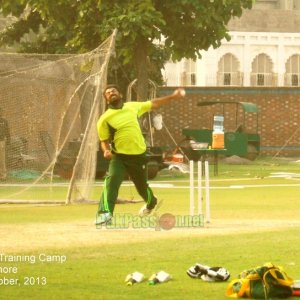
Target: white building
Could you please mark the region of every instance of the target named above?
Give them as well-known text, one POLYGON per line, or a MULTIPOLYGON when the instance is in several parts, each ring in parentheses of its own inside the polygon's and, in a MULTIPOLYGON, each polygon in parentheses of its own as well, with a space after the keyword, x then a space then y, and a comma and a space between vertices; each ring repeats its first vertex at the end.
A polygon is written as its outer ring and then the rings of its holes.
POLYGON ((233 19, 229 24, 231 39, 228 43, 225 39, 222 43, 222 46, 217 49, 210 48, 208 51, 201 51, 202 58, 194 61, 190 59, 184 59, 177 63, 170 62, 166 64, 163 73, 165 84, 168 86, 264 86, 268 87, 277 86, 300 86, 300 0, 258 0, 252 10, 246 11, 240 19, 233 19))

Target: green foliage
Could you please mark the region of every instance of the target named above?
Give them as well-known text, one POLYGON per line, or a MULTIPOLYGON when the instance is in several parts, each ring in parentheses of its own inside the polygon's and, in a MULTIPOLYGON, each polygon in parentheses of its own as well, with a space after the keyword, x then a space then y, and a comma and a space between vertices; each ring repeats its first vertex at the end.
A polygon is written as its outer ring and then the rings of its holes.
POLYGON ((184 57, 189 58, 200 57, 200 50, 207 50, 210 46, 219 47, 223 38, 230 39, 226 26, 232 17, 241 16, 243 9, 251 9, 253 0, 174 0, 170 1, 154 0, 104 0, 100 1, 88 0, 81 1, 67 0, 48 1, 44 0, 1 0, 1 13, 5 15, 11 14, 21 18, 0 35, 0 45, 17 42, 21 44, 20 51, 57 53, 68 52, 83 52, 95 48, 117 28, 118 32, 116 44, 118 65, 113 68, 122 78, 122 67, 130 69, 128 81, 139 75, 138 68, 152 69, 156 73, 163 65, 167 59, 179 60, 184 57), (31 30, 37 34, 36 40, 22 40, 23 35, 31 30), (163 36, 164 48, 160 48, 155 41, 160 41, 163 36), (138 56, 142 48, 146 56, 138 56))

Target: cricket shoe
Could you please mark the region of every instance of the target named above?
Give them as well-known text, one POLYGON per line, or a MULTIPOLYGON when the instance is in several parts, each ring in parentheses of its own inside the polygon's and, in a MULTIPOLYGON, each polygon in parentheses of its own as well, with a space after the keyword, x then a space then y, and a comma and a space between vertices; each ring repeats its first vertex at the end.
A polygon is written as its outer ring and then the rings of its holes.
POLYGON ((157 203, 157 198, 155 198, 153 207, 152 208, 148 208, 146 203, 141 209, 140 208, 139 215, 140 217, 144 217, 149 215, 155 210, 157 203))
POLYGON ((139 214, 140 217, 144 217, 150 215, 152 213, 153 209, 148 209, 146 204, 140 209, 139 214))
POLYGON ((109 212, 104 212, 99 214, 98 212, 96 215, 96 219, 95 224, 96 226, 100 225, 105 224, 109 225, 111 222, 112 218, 112 214, 109 212))

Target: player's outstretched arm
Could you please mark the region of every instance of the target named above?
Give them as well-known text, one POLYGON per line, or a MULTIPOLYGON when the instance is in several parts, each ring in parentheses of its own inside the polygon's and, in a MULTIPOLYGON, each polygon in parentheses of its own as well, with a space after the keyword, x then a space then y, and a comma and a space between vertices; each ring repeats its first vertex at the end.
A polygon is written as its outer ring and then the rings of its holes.
POLYGON ((178 99, 183 99, 181 98, 185 97, 185 90, 182 88, 177 88, 172 94, 165 96, 157 98, 155 98, 151 100, 152 104, 152 109, 156 109, 162 106, 163 105, 167 104, 172 101, 178 99))

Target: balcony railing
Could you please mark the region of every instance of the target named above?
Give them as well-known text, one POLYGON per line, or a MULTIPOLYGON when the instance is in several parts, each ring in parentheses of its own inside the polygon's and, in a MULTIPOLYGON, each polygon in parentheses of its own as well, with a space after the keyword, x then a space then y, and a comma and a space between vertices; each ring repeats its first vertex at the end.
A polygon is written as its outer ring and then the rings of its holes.
POLYGON ((180 78, 180 84, 184 86, 195 86, 196 84, 196 74, 191 72, 182 72, 180 78))
POLYGON ((283 74, 271 73, 257 73, 253 72, 249 73, 237 72, 221 72, 204 74, 190 73, 185 72, 179 73, 174 72, 169 74, 169 77, 165 78, 167 86, 174 86, 178 85, 187 86, 220 86, 255 87, 275 87, 279 86, 296 87, 300 87, 300 73, 287 73, 283 74))
POLYGON ((286 73, 284 77, 284 85, 287 86, 296 87, 300 86, 300 74, 298 73, 286 73))
POLYGON ((273 73, 251 73, 250 76, 250 85, 253 86, 258 86, 273 87, 278 85, 278 83, 277 74, 273 73))
POLYGON ((243 74, 240 72, 218 72, 217 75, 217 85, 220 86, 243 86, 243 74))

